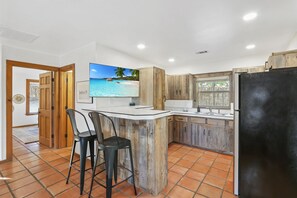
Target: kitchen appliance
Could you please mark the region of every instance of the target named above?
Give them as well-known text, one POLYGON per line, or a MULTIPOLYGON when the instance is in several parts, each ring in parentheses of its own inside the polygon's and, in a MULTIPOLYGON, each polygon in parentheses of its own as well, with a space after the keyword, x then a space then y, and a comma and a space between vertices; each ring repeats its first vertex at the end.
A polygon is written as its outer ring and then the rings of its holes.
POLYGON ((268 72, 236 75, 235 80, 235 152, 234 158, 235 162, 234 177, 234 192, 241 197, 297 197, 297 69, 281 69, 268 72))

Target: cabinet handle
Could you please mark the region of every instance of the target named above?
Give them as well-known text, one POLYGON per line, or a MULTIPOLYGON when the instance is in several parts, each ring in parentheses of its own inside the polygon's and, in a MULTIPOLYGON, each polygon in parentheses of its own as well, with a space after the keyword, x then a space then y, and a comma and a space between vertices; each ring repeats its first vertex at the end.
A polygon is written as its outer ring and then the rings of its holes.
POLYGON ((178 95, 178 90, 176 90, 176 95, 178 95))
POLYGON ((203 131, 203 135, 205 135, 205 128, 203 131))
POLYGON ((179 90, 179 95, 181 95, 181 90, 179 90))

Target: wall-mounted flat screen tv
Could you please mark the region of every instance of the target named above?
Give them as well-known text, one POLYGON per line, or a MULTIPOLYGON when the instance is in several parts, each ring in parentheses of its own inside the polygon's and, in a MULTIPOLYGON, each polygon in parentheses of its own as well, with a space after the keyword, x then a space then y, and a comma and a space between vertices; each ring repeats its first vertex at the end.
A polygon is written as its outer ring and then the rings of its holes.
POLYGON ((90 85, 90 96, 93 97, 139 97, 139 70, 107 65, 90 63, 89 67, 90 85))

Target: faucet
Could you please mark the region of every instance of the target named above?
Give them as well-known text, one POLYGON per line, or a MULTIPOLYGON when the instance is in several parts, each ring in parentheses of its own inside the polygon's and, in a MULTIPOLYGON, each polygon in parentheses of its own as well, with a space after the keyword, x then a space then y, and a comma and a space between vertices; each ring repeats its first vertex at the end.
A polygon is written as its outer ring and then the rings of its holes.
POLYGON ((212 113, 212 109, 213 108, 209 107, 209 112, 212 113))

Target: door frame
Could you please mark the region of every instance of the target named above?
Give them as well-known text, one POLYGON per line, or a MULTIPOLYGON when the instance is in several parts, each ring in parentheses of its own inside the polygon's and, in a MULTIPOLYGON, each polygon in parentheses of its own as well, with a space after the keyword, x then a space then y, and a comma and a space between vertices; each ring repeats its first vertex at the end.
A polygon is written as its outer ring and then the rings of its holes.
POLYGON ((60 68, 58 67, 46 65, 37 64, 10 60, 6 60, 6 160, 8 161, 12 160, 13 154, 12 130, 12 123, 13 117, 12 106, 12 102, 13 92, 12 94, 13 86, 13 67, 19 67, 23 68, 43 70, 50 71, 54 72, 54 91, 55 95, 54 98, 55 104, 58 106, 55 106, 56 111, 54 111, 53 116, 54 128, 53 126, 54 136, 54 141, 55 149, 58 145, 59 131, 59 110, 58 112, 59 106, 59 76, 60 68))
MULTIPOLYGON (((60 84, 59 88, 60 92, 60 104, 59 108, 60 108, 59 127, 60 130, 66 128, 67 122, 65 122, 65 118, 67 118, 67 115, 62 111, 65 111, 65 107, 62 106, 63 100, 64 100, 64 96, 62 92, 64 89, 61 87, 64 85, 62 81, 63 79, 63 73, 66 72, 72 71, 72 97, 73 109, 75 109, 75 64, 72 64, 61 67, 60 68, 60 72, 59 76, 60 84)), ((59 141, 58 145, 60 149, 61 148, 66 147, 63 145, 67 145, 67 141, 64 136, 65 134, 61 131, 59 134, 59 141)))

